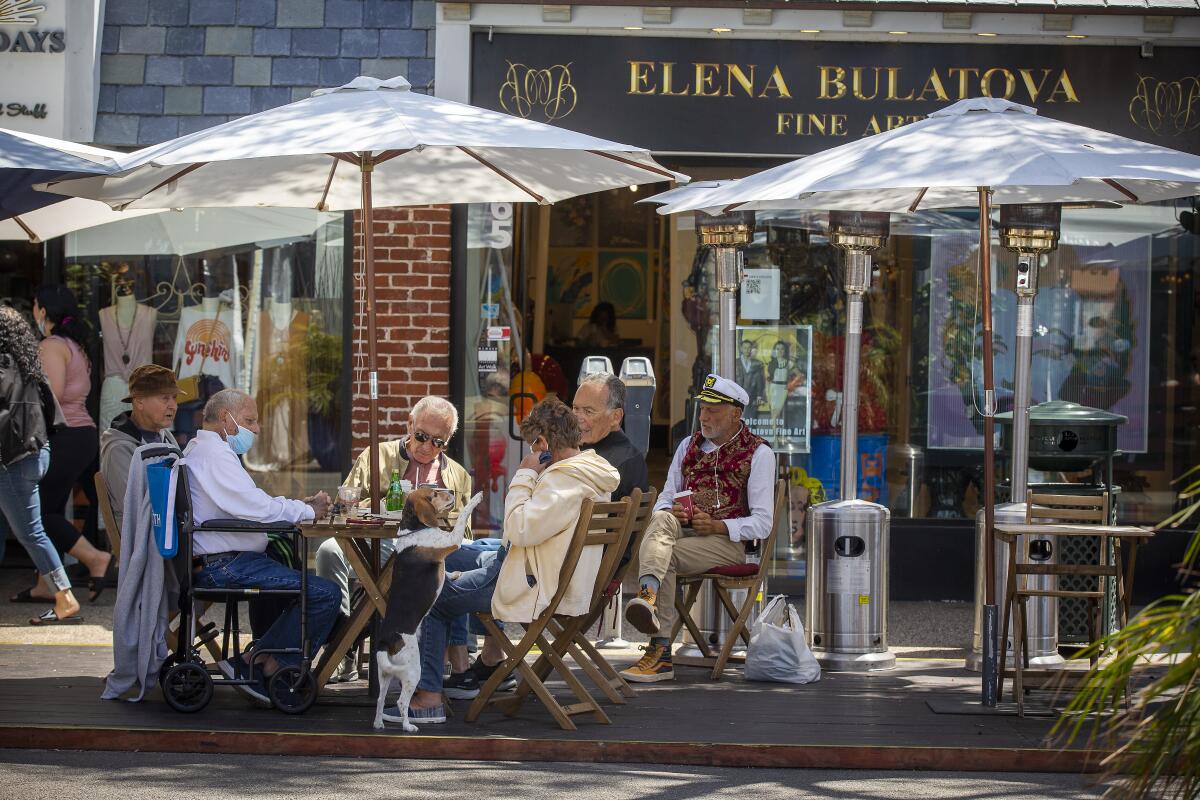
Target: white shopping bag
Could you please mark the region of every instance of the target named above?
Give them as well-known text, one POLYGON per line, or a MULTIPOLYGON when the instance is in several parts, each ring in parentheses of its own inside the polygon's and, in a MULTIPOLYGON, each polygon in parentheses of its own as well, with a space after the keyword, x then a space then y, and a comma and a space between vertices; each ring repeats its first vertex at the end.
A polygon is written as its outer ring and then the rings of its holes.
POLYGON ((753 626, 745 666, 745 676, 747 680, 781 682, 803 684, 814 682, 820 679, 820 666, 806 643, 804 629, 798 613, 787 601, 785 596, 779 595, 770 600, 765 609, 753 626))

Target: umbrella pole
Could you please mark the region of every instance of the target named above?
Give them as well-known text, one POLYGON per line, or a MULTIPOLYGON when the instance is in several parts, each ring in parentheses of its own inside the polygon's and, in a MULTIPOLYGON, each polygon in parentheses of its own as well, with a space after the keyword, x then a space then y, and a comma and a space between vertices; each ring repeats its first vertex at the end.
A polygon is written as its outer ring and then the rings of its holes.
POLYGON ((990 266, 990 227, 991 187, 980 187, 978 191, 980 220, 979 267, 981 286, 983 327, 982 332, 984 399, 984 459, 983 482, 985 538, 985 593, 982 624, 982 704, 988 707, 996 707, 998 698, 998 617, 994 586, 995 578, 994 505, 994 415, 996 409, 993 364, 993 339, 990 266))
POLYGON ((369 487, 371 512, 378 513, 382 512, 378 455, 378 381, 377 364, 375 278, 373 236, 372 177, 373 162, 369 153, 363 153, 360 157, 361 187, 361 220, 363 228, 363 240, 365 271, 365 301, 367 313, 366 328, 367 348, 368 389, 369 487))

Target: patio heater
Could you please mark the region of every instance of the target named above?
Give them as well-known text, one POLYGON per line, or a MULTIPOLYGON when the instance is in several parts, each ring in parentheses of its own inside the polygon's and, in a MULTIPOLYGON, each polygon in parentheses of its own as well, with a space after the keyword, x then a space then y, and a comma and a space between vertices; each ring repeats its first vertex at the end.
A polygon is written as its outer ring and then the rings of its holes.
POLYGON ((843 367, 843 410, 840 475, 841 499, 816 505, 808 512, 806 534, 808 542, 806 617, 814 654, 825 669, 856 671, 875 671, 893 668, 896 660, 887 645, 888 567, 891 512, 885 506, 858 499, 857 436, 860 354, 864 295, 870 285, 872 269, 871 252, 885 246, 889 232, 889 213, 830 211, 830 240, 845 253, 846 328, 843 367))
MULTIPOLYGON (((716 269, 716 284, 719 296, 718 353, 716 373, 730 380, 734 379, 736 352, 736 328, 738 293, 743 275, 744 261, 742 248, 752 241, 755 224, 755 214, 751 211, 734 211, 715 215, 697 211, 695 215, 700 245, 713 249, 716 269)), ((729 625, 711 581, 705 581, 693 612, 699 630, 704 634, 711 646, 721 646, 729 625)), ((699 656, 702 652, 693 644, 685 644, 678 654, 685 656, 699 656)), ((742 599, 738 591, 733 593, 733 603, 740 603, 742 599)), ((770 554, 763 553, 760 557, 769 558, 770 554)))
POLYGON ((719 295, 718 375, 733 380, 736 346, 737 295, 740 287, 743 270, 743 255, 740 248, 751 242, 755 224, 754 212, 736 212, 714 215, 697 212, 696 223, 701 245, 713 248, 716 264, 716 283, 719 295))
MULTIPOLYGON (((1009 502, 995 506, 995 523, 1024 523, 1026 515, 1029 452, 1032 348, 1035 304, 1041 256, 1057 248, 1061 226, 1061 204, 1007 204, 1000 207, 999 239, 1004 247, 1016 253, 1015 284, 1017 303, 1011 448, 1011 489, 1009 502)), ((1029 600, 1026 631, 1031 666, 1046 667, 1061 665, 1065 662, 1058 652, 1058 601, 1052 597, 1036 597, 1029 600)), ((987 547, 987 530, 982 511, 977 515, 977 554, 975 600, 975 621, 971 652, 967 660, 967 669, 980 669, 982 665, 982 619, 985 590, 984 560, 987 547)), ((1058 559, 1055 536, 1022 537, 1017 558, 1026 563, 1052 564, 1058 559)), ((1002 607, 1007 586, 1007 546, 997 541, 995 548, 994 588, 997 604, 1002 607)), ((1053 590, 1055 576, 1030 576, 1025 579, 1036 589, 1053 590)), ((1000 645, 1012 652, 1011 640, 1000 645)))

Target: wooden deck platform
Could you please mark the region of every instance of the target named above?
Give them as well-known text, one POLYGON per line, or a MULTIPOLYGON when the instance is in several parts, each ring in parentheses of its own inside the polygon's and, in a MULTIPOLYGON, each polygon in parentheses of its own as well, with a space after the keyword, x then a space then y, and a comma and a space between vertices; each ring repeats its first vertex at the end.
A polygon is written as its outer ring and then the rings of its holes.
POLYGON ((704 671, 679 668, 677 681, 646 686, 625 706, 606 706, 613 723, 605 726, 581 717, 578 732, 561 732, 536 702, 527 703, 518 719, 486 714, 479 724, 464 723, 465 702, 456 703, 456 714, 446 725, 425 725, 419 734, 405 735, 395 725, 380 733, 372 730, 373 706, 365 695, 365 682, 335 689, 305 715, 294 717, 252 706, 228 687, 219 691, 209 707, 193 716, 175 713, 155 694, 140 705, 99 700, 102 678, 111 665, 111 651, 102 647, 0 645, 0 747, 182 752, 647 763, 725 766, 1083 772, 1096 769, 1102 754, 1084 749, 1060 749, 1046 742, 1053 718, 933 712, 931 706, 978 697, 979 676, 961 669, 961 662, 901 661, 894 671, 867 675, 827 672, 818 683, 805 686, 748 683, 734 670, 720 683, 707 682, 704 671))

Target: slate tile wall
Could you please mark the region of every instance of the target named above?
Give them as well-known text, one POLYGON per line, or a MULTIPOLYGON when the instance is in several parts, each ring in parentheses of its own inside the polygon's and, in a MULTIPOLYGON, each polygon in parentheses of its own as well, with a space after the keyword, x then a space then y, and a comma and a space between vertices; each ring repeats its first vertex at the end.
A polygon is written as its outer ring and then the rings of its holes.
POLYGON ((127 148, 151 144, 303 98, 316 87, 341 85, 360 74, 383 78, 404 74, 418 91, 432 92, 435 0, 130 0, 107 0, 102 44, 101 85, 96 134, 97 145, 127 148))

